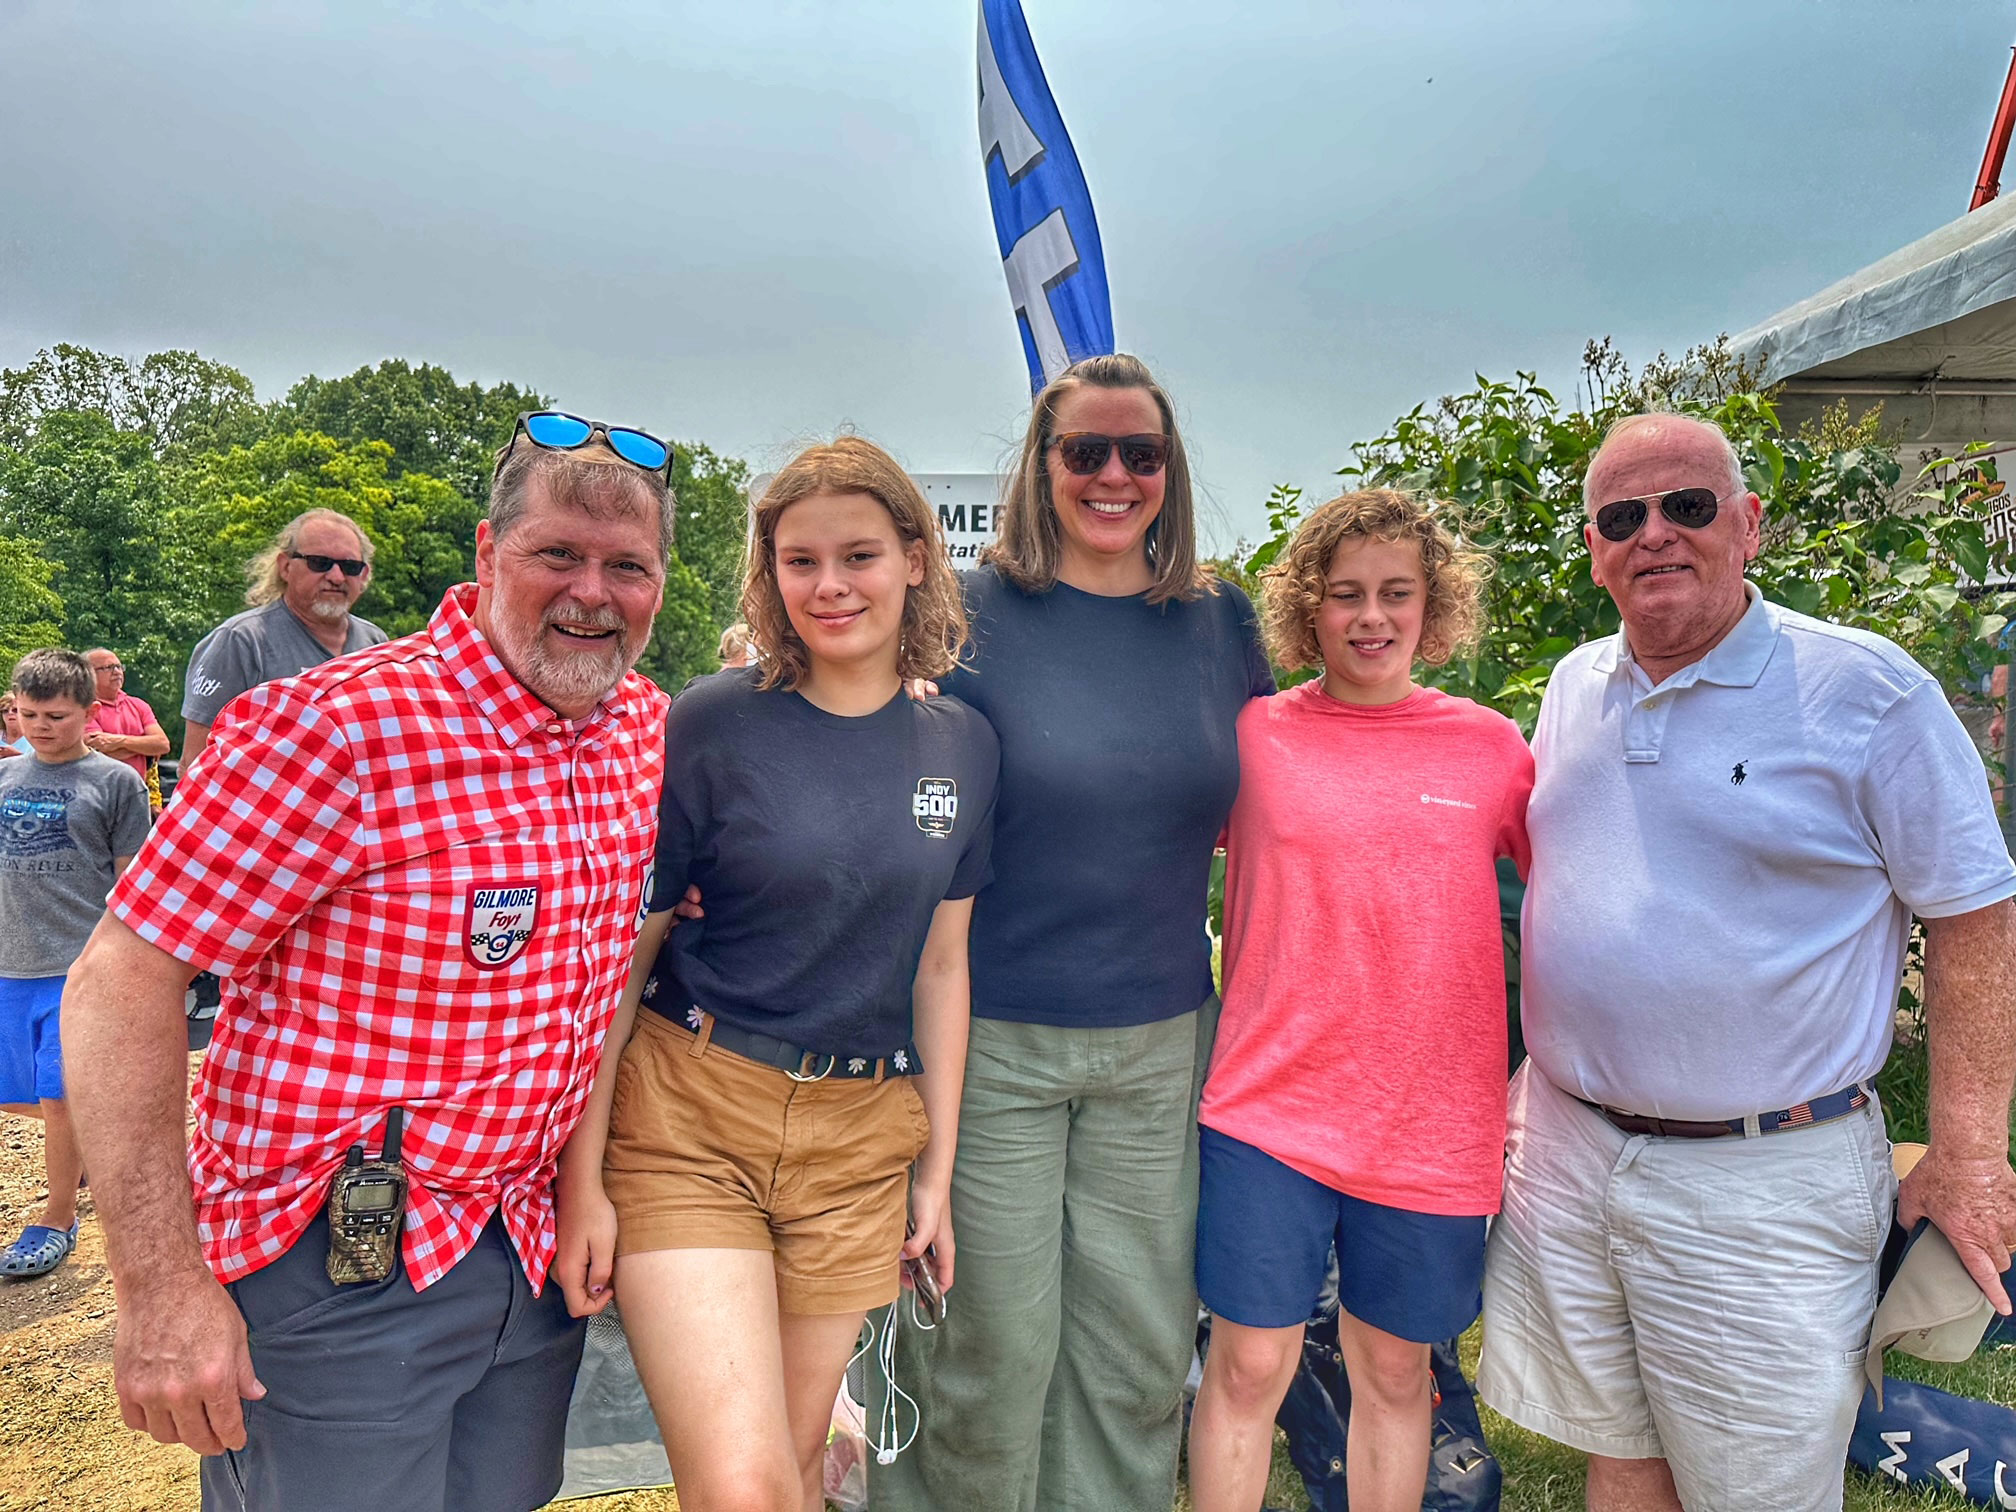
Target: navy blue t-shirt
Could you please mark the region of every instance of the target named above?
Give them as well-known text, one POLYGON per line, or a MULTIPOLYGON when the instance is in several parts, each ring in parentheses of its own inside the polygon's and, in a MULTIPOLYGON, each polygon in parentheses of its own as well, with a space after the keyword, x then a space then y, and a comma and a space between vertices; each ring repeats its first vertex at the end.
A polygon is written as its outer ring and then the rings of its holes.
POLYGON ((1248 698, 1274 691, 1251 602, 1231 583, 1195 599, 1150 606, 1144 596, 1104 597, 1059 584, 1045 594, 1025 594, 988 567, 962 575, 975 643, 966 663, 942 685, 985 715, 1000 737, 1001 783, 995 818, 994 882, 976 899, 971 948, 973 1013, 986 1018, 1071 1027, 1119 1027, 1153 1022, 1195 1010, 1211 992, 1206 914, 1210 857, 1239 785, 1235 719, 1248 698))
POLYGON ((941 900, 971 896, 987 883, 999 752, 994 732, 975 710, 950 697, 917 702, 902 694, 866 717, 834 716, 787 690, 758 691, 755 670, 744 667, 696 679, 674 700, 666 719, 667 752, 651 909, 669 910, 691 882, 701 890, 706 917, 673 927, 646 990, 645 1006, 678 1022, 696 1005, 728 1024, 827 1054, 880 1058, 905 1047, 912 1037, 911 990, 934 910, 941 900))

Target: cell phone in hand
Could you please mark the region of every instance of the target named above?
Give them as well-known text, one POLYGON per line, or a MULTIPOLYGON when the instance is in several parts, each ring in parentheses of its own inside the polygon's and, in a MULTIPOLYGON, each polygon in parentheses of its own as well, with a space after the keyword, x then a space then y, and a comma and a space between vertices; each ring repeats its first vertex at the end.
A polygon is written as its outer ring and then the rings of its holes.
MULTIPOLYGON (((945 1317, 946 1301, 930 1261, 935 1257, 935 1247, 928 1247, 922 1256, 904 1258, 902 1262, 903 1274, 908 1284, 913 1288, 923 1315, 929 1325, 934 1326, 945 1317)), ((914 1223, 906 1226, 906 1232, 914 1236, 914 1223)))

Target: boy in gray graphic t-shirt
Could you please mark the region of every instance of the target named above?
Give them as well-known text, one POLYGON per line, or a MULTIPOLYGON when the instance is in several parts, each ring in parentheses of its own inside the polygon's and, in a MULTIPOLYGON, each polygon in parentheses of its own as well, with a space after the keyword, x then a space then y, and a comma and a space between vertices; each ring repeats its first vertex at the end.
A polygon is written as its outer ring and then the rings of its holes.
POLYGON ((43 1119, 49 1196, 42 1213, 0 1257, 0 1276, 19 1278, 44 1274, 58 1266, 74 1247, 81 1162, 64 1097, 58 1015, 64 978, 104 910, 106 894, 149 833, 150 813, 145 782, 128 764, 88 750, 83 741, 86 720, 95 701, 95 678, 85 659, 71 651, 31 651, 17 663, 13 680, 15 707, 31 751, 0 765, 0 1103, 43 1119))

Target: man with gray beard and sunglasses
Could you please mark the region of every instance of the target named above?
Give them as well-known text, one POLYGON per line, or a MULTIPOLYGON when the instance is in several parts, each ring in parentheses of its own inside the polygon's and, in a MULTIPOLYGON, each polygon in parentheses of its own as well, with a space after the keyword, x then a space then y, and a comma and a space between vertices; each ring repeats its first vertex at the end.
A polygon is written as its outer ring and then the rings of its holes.
POLYGON ((426 630, 255 688, 220 713, 203 758, 127 875, 70 976, 64 1011, 75 1072, 70 1089, 120 1301, 114 1378, 127 1424, 201 1453, 205 1510, 434 1512, 538 1507, 559 1488, 565 1415, 584 1335, 547 1276, 554 1248, 551 1188, 555 1157, 579 1118, 627 972, 655 841, 666 696, 632 670, 660 605, 672 530, 669 449, 644 434, 542 413, 524 417, 499 462, 476 550, 476 582, 450 589, 426 630), (196 1131, 185 1153, 181 995, 198 968, 224 978, 222 1009, 195 1091, 196 1131))
POLYGON ((371 582, 375 548, 358 523, 338 511, 318 508, 305 511, 287 523, 269 546, 247 562, 247 610, 226 620, 195 645, 186 672, 182 712, 185 723, 180 769, 186 773, 208 741, 211 728, 225 704, 258 684, 304 671, 332 658, 385 642, 386 632, 351 611, 371 582))

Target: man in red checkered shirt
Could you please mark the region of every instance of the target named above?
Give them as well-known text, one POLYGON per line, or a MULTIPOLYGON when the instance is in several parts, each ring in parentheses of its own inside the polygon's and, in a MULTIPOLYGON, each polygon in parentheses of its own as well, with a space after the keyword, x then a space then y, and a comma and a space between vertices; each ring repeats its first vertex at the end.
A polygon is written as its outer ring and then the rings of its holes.
MULTIPOLYGON (((425 630, 250 690, 221 712, 208 745, 72 971, 64 1011, 71 1089, 119 1299, 115 1378, 127 1424, 203 1453, 203 1507, 392 1512, 532 1508, 558 1489, 565 1413, 584 1333, 546 1277, 554 1246, 550 1187, 555 1157, 579 1117, 628 968, 655 838, 666 696, 632 671, 661 600, 673 519, 664 476, 618 454, 599 425, 573 450, 548 449, 524 422, 500 463, 476 548, 477 583, 451 589, 425 630), (378 1158, 396 1112, 408 1190, 389 1275, 337 1284, 331 1184, 351 1151, 378 1158), (196 1086, 196 1129, 185 1154, 184 988, 199 968, 226 981, 215 1036, 196 1086)), ((633 459, 641 433, 617 432, 633 459)))

